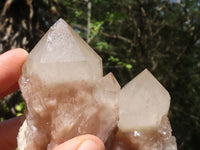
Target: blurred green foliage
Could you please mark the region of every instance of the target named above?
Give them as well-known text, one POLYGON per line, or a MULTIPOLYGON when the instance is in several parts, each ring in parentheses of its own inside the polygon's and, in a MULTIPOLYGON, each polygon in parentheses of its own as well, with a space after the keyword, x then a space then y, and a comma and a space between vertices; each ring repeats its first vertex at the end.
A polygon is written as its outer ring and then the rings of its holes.
MULTIPOLYGON (((64 18, 91 46, 103 59, 104 69, 104 73, 113 72, 119 82, 122 86, 130 80, 145 68, 148 68, 154 75, 168 90, 171 96, 171 106, 169 115, 173 130, 173 134, 176 136, 179 150, 191 150, 199 148, 198 144, 200 140, 200 47, 200 3, 195 0, 183 0, 179 1, 159 0, 143 0, 139 1, 135 0, 74 0, 70 1, 64 0, 2 0, 0 3, 0 43, 3 48, 2 52, 17 47, 21 47, 30 51, 37 42, 52 24, 60 17, 64 18)), ((19 92, 9 97, 5 97, 0 104, 0 119, 3 120, 21 114, 24 109, 24 104, 19 92)))
POLYGON ((19 103, 15 105, 15 110, 17 111, 16 116, 21 116, 22 115, 24 111, 26 106, 25 105, 24 101, 20 102, 19 103))

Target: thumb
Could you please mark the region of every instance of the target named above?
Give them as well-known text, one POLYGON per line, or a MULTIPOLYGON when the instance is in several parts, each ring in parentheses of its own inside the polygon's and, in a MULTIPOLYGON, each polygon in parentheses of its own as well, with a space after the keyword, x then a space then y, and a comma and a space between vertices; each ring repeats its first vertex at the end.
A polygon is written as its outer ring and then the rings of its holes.
POLYGON ((65 142, 57 146, 54 150, 105 150, 105 147, 103 143, 98 137, 91 135, 81 135, 83 136, 79 136, 65 142))

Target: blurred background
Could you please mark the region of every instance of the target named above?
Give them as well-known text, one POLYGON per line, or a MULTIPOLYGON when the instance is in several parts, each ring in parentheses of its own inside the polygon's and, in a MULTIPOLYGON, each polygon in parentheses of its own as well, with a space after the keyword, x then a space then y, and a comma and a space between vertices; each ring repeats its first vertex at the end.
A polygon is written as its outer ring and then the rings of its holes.
MULTIPOLYGON (((159 81, 164 85, 171 95, 171 106, 169 116, 173 130, 173 134, 176 136, 179 150, 190 150, 199 149, 200 137, 200 2, 196 0, 104 0, 0 0, 0 54, 8 50, 19 47, 23 48, 30 52, 31 50, 48 29, 57 19, 62 18, 72 26, 77 33, 84 38, 91 47, 102 57, 104 66, 104 73, 113 72, 118 81, 122 86, 129 81, 144 69, 148 68, 159 81)), ((3 98, 0 104, 0 121, 22 114, 25 107, 19 91, 3 98)))

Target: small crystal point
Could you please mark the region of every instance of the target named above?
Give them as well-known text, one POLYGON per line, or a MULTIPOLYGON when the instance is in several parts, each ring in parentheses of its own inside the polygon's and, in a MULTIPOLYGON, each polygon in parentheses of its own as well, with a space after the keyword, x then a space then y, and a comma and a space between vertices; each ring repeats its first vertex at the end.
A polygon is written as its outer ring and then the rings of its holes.
POLYGON ((143 72, 142 72, 127 84, 123 87, 120 93, 119 104, 120 108, 120 112, 119 117, 120 115, 119 128, 122 130, 128 131, 133 129, 142 129, 154 127, 159 125, 164 114, 165 116, 168 112, 170 104, 170 97, 168 92, 158 81, 146 68, 143 72))
POLYGON ((121 89, 119 103, 119 119, 118 130, 112 143, 111 150, 167 150, 171 148, 171 150, 176 150, 177 148, 175 138, 171 134, 171 127, 167 115, 169 109, 170 101, 170 97, 167 91, 156 79, 147 69, 142 72, 121 89))
POLYGON ((96 92, 95 90, 96 94, 96 99, 100 99, 101 101, 107 105, 110 104, 115 104, 115 106, 118 102, 118 98, 120 90, 120 86, 119 84, 112 73, 110 73, 108 74, 98 81, 96 85, 96 92), (113 103, 114 102, 116 103, 113 103))
POLYGON ((58 145, 76 136, 84 134, 93 134, 99 137, 102 141, 106 143, 113 130, 116 128, 118 121, 118 97, 120 89, 119 85, 112 74, 102 77, 102 60, 79 36, 72 28, 61 19, 54 24, 34 48, 31 52, 23 66, 22 73, 19 82, 20 87, 27 106, 26 120, 19 133, 18 138, 18 146, 19 150, 52 150, 58 145))

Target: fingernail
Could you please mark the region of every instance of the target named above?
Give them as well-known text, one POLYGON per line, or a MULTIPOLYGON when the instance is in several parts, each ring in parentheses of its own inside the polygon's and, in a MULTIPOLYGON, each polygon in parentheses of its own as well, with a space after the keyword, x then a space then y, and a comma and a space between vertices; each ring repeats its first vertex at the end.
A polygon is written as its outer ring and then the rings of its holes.
POLYGON ((94 141, 91 140, 87 140, 85 141, 81 144, 77 150, 104 150, 104 147, 100 144, 94 141))

